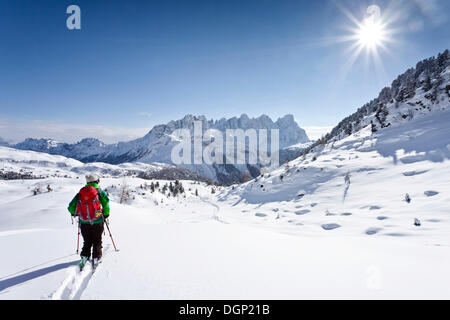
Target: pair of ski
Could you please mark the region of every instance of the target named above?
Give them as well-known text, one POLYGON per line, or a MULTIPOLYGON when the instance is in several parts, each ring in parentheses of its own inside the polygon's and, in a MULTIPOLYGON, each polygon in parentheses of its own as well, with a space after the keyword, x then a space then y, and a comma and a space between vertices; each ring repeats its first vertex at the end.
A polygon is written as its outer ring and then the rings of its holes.
MULTIPOLYGON (((92 268, 92 272, 96 271, 95 270, 101 262, 101 259, 93 258, 91 260, 92 268)), ((80 272, 82 271, 89 259, 88 257, 82 257, 79 263, 80 272)))
MULTIPOLYGON (((95 270, 102 261, 104 256, 109 252, 110 248, 110 244, 107 244, 103 252, 103 257, 100 259, 95 259, 93 258, 89 259, 89 258, 82 256, 81 261, 80 259, 79 266, 80 272, 81 272, 89 260, 91 261, 92 267, 92 272, 96 271, 95 270)), ((118 251, 120 250, 116 250, 116 252, 118 251)))

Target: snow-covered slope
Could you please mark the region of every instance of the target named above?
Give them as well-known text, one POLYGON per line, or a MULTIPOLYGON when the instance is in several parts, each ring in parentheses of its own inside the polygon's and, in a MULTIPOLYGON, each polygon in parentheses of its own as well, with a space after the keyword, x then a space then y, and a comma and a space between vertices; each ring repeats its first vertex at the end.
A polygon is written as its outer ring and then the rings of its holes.
POLYGON ((362 234, 393 237, 417 238, 430 244, 437 239, 443 240, 450 231, 450 217, 448 209, 450 205, 450 160, 450 109, 434 112, 402 124, 372 133, 369 126, 346 138, 329 144, 314 147, 309 154, 289 162, 284 166, 248 183, 237 186, 221 194, 219 199, 233 207, 240 208, 234 204, 246 204, 251 208, 248 215, 256 215, 264 223, 271 221, 277 226, 289 227, 311 235, 320 233, 320 229, 337 228, 332 231, 339 234, 362 234), (414 225, 415 217, 422 222, 422 226, 418 227, 414 225), (404 201, 407 193, 411 199, 410 203, 404 201))
MULTIPOLYGON (((174 171, 179 172, 177 168, 171 165, 162 163, 144 164, 146 163, 124 163, 117 165, 113 165, 99 162, 89 163, 84 163, 77 160, 62 156, 25 150, 19 150, 7 147, 0 147, 0 174, 5 174, 9 173, 13 174, 32 175, 37 178, 63 177, 64 178, 77 178, 82 177, 88 173, 94 173, 104 177, 118 177, 129 176, 152 175, 156 176, 162 170, 174 171)), ((11 179, 17 179, 14 175, 11 179)), ((185 179, 182 175, 179 179, 185 179)), ((203 178, 198 176, 199 180, 203 178)))
POLYGON ((375 132, 384 128, 401 124, 435 111, 448 109, 450 105, 450 52, 447 50, 435 57, 430 58, 417 63, 416 68, 411 68, 395 79, 390 87, 386 87, 380 92, 379 96, 360 108, 353 114, 344 119, 328 134, 319 143, 326 141, 335 141, 343 138, 364 128, 368 125, 371 125, 371 130, 375 132))

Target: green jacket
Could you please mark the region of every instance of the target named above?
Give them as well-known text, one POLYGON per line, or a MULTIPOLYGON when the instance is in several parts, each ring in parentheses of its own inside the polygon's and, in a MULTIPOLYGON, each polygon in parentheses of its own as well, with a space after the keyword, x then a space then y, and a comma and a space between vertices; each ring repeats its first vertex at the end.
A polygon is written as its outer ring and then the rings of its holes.
MULTIPOLYGON (((86 186, 92 186, 96 188, 98 192, 98 196, 103 210, 103 215, 101 219, 97 219, 94 223, 99 223, 104 221, 104 217, 108 217, 110 212, 109 201, 109 199, 107 195, 104 191, 100 189, 97 183, 93 182, 91 183, 86 184, 86 186)), ((72 216, 75 216, 76 212, 76 208, 79 197, 79 196, 78 192, 69 204, 68 209, 68 210, 72 216)), ((88 223, 90 222, 86 222, 80 221, 82 223, 88 223)))

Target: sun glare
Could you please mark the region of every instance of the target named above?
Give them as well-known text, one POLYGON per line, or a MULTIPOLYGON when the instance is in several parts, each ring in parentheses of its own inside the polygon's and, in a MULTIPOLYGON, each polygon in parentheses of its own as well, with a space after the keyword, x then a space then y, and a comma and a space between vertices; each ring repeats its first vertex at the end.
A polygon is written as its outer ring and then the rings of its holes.
POLYGON ((362 24, 361 24, 357 32, 357 36, 359 44, 364 47, 368 49, 374 49, 381 45, 384 39, 384 31, 383 27, 380 22, 375 22, 367 20, 362 24))
POLYGON ((398 26, 398 20, 402 13, 402 9, 394 5, 390 5, 382 12, 381 8, 377 5, 370 5, 361 16, 355 16, 352 12, 341 5, 337 6, 345 15, 353 25, 344 25, 344 28, 349 32, 345 35, 339 36, 332 40, 335 43, 350 43, 344 52, 348 58, 342 66, 342 78, 345 78, 357 60, 361 57, 364 59, 366 70, 373 70, 377 75, 385 73, 383 62, 383 55, 393 55, 391 48, 396 42, 393 36, 401 30, 398 26))

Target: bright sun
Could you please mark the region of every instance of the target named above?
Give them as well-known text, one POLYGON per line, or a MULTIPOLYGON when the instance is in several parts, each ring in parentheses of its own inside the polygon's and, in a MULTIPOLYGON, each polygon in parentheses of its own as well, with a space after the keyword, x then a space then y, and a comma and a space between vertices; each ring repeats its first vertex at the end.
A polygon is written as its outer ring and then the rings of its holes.
POLYGON ((383 27, 381 23, 372 21, 370 19, 366 19, 359 27, 359 29, 357 32, 357 36, 359 44, 363 47, 370 49, 376 49, 382 43, 385 38, 385 32, 383 27))
POLYGON ((335 38, 332 43, 350 42, 350 45, 344 50, 345 54, 348 58, 342 66, 342 73, 344 78, 348 74, 355 63, 364 53, 365 66, 366 70, 374 70, 377 74, 385 72, 382 59, 384 54, 393 54, 390 47, 396 43, 394 36, 401 30, 398 26, 394 28, 398 23, 399 12, 394 6, 390 7, 383 12, 378 5, 371 5, 367 7, 364 13, 358 17, 344 7, 339 5, 339 9, 346 15, 353 24, 353 26, 349 25, 344 27, 349 33, 335 38))

